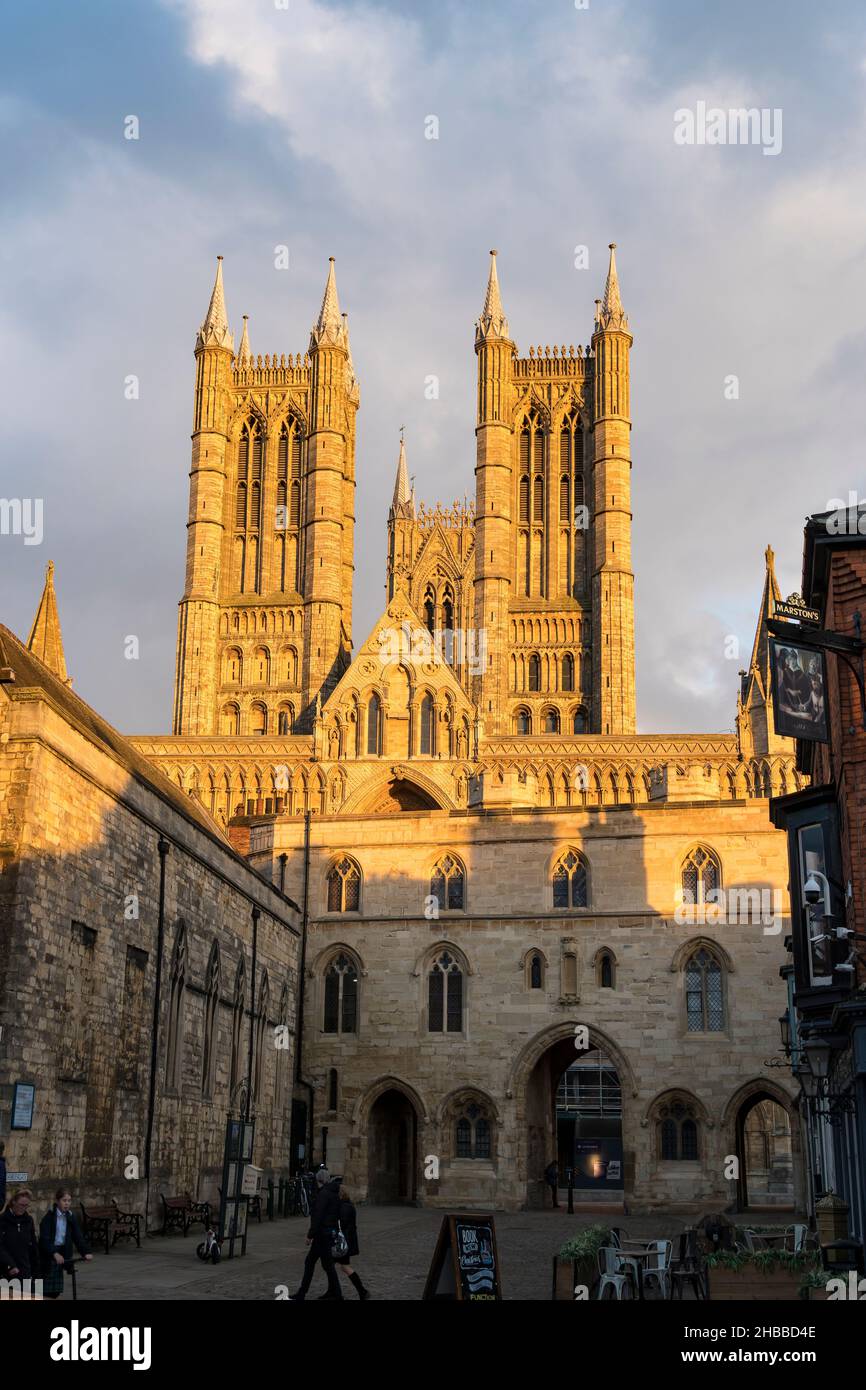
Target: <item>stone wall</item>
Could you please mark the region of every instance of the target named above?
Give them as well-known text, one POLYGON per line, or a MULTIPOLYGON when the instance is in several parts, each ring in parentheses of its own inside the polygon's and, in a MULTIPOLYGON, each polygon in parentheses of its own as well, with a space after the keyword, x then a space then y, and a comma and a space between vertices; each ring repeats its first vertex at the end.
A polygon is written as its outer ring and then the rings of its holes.
POLYGON ((47 690, 30 688, 19 649, 11 651, 19 681, 0 688, 0 1124, 10 1171, 24 1171, 40 1202, 63 1180, 85 1202, 117 1201, 143 1211, 147 1195, 144 1176, 159 911, 160 837, 167 841, 162 979, 149 1207, 151 1223, 159 1217, 158 1190, 214 1199, 220 1179, 231 1060, 236 970, 243 957, 247 980, 243 1025, 237 1029, 236 1074, 247 1076, 253 907, 259 910, 256 981, 258 1015, 267 978, 255 1162, 269 1171, 288 1167, 299 939, 297 909, 237 856, 199 806, 162 779, 82 703, 45 672, 47 690), (36 1084, 33 1129, 9 1130, 13 1082, 36 1084), (216 996, 213 1063, 205 1083, 207 981, 216 996), (173 973, 180 1021, 177 1063, 167 1075, 173 973), (276 1024, 288 1024, 288 1049, 277 1049, 276 1024), (219 981, 212 955, 215 942, 219 952, 219 981))

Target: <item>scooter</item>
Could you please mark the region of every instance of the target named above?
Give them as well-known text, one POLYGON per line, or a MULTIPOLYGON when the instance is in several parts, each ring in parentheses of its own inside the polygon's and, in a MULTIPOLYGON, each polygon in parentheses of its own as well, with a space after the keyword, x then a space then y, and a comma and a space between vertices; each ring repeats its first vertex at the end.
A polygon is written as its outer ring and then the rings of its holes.
POLYGON ((215 1265, 221 1260, 221 1241, 215 1228, 211 1225, 207 1228, 204 1240, 197 1246, 196 1251, 198 1258, 205 1262, 209 1261, 215 1265))

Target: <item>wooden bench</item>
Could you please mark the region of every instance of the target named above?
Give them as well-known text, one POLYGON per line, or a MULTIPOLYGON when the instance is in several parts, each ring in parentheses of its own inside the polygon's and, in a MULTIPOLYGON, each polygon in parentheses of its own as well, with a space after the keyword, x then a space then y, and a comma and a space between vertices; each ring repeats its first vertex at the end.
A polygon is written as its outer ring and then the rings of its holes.
POLYGON ((111 1243, 111 1237, 117 1213, 113 1206, 94 1206, 86 1207, 82 1201, 80 1207, 82 1215, 83 1234, 89 1243, 103 1243, 106 1254, 110 1253, 111 1243))
POLYGON ((87 1240, 103 1244, 106 1255, 117 1241, 134 1239, 140 1249, 140 1226, 143 1219, 141 1214, 122 1210, 113 1198, 111 1206, 86 1206, 80 1202, 83 1232, 87 1240))
POLYGON ((112 1244, 120 1240, 129 1240, 134 1239, 138 1249, 141 1245, 140 1234, 140 1228, 143 1218, 142 1214, 122 1210, 114 1198, 112 1202, 115 1213, 115 1227, 113 1235, 112 1244))
POLYGON ((210 1218, 210 1206, 208 1202, 195 1202, 188 1193, 178 1197, 168 1197, 160 1193, 164 1208, 163 1235, 167 1234, 170 1229, 181 1229, 185 1237, 191 1225, 201 1222, 207 1228, 210 1218))

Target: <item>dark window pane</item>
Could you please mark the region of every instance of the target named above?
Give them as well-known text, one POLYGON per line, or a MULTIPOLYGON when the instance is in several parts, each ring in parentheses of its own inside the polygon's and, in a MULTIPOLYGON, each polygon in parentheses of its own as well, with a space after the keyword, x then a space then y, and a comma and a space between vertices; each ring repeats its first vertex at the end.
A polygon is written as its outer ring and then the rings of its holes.
POLYGON ((536 989, 542 988, 542 967, 540 955, 533 955, 531 963, 531 971, 530 980, 531 988, 536 989))
POLYGON ((462 872, 458 869, 453 872, 448 881, 448 908, 454 910, 459 910, 463 908, 464 902, 464 881, 462 872))
POLYGON ((724 1013, 721 970, 715 962, 710 962, 705 974, 707 1001, 707 1027, 709 1031, 722 1031, 724 1027, 724 1013))
POLYGON ((574 870, 572 876, 572 907, 587 907, 587 876, 585 868, 579 864, 574 870))
POLYGON ((468 1158, 472 1156, 471 1145, 471 1126, 469 1120, 463 1117, 458 1120, 456 1127, 456 1156, 459 1158, 468 1158))
POLYGON ((335 912, 341 910, 341 877, 335 867, 328 876, 328 912, 335 912))
POLYGON ((668 1118, 661 1123, 661 1158, 666 1159, 677 1159, 677 1126, 673 1119, 668 1118))
POLYGON ((613 988, 613 977, 612 962, 610 956, 603 956, 601 964, 601 986, 605 988, 613 988))
POLYGON ((355 911, 359 909, 360 887, 360 877, 358 873, 355 869, 351 869, 345 879, 345 911, 355 911))
POLYGON ((691 1119, 684 1119, 681 1128, 681 1141, 682 1151, 681 1155, 684 1160, 694 1160, 698 1158, 697 1128, 695 1121, 691 1119))
POLYGON ((332 967, 325 976, 324 1029, 326 1033, 338 1033, 339 1005, 339 989, 340 977, 338 972, 332 967))
POLYGON ((444 910, 446 905, 446 893, 445 878, 441 871, 437 868, 432 875, 431 880, 430 894, 438 900, 440 910, 444 910))
POLYGON ((477 1120, 475 1128, 475 1157, 481 1159, 489 1158, 491 1154, 490 1129, 488 1121, 484 1117, 477 1120))
POLYGON ((451 970, 448 975, 447 1014, 447 1031, 452 1032, 458 1032, 462 1030, 462 988, 463 980, 462 973, 458 970, 451 970))
POLYGON ((430 972, 428 990, 428 1030, 432 1032, 443 1032, 444 1006, 444 981, 442 973, 437 967, 430 972))
POLYGON ((337 1109, 337 1088, 338 1078, 336 1069, 331 1069, 329 1076, 329 1109, 333 1111, 337 1109))
POLYGON ((553 877, 553 905, 557 908, 567 908, 569 904, 569 878, 564 866, 559 866, 556 870, 553 877))
POLYGON ((357 977, 352 968, 342 975, 343 985, 342 1010, 342 1032, 351 1034, 357 1031, 357 977))

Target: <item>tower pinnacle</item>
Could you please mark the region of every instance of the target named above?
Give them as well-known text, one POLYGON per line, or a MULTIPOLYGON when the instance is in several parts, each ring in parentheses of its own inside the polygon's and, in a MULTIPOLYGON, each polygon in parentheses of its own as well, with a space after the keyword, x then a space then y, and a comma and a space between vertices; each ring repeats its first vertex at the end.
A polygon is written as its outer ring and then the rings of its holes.
POLYGON ((628 329, 628 318, 624 311, 621 299, 615 256, 616 244, 612 242, 609 246, 610 254, 609 267, 603 296, 598 311, 598 326, 603 329, 628 329))
POLYGON ((414 515, 414 508, 408 473, 405 446, 401 431, 401 436, 395 486, 392 503, 392 510, 395 514, 414 515))
POLYGON ((47 566, 44 588, 27 643, 28 649, 65 684, 71 684, 67 672, 53 578, 55 565, 50 560, 47 566))
POLYGON ((336 345, 345 346, 344 337, 344 325, 340 310, 336 284, 334 257, 329 257, 329 270, 323 299, 319 315, 311 336, 311 346, 317 346, 323 342, 336 345))
POLYGON ((234 341, 228 325, 224 293, 222 267, 222 256, 218 256, 216 277, 206 317, 199 330, 196 347, 218 346, 233 349, 234 341))
POLYGON ((250 363, 251 355, 248 328, 248 315, 243 315, 243 329, 241 341, 238 353, 238 364, 250 363))
POLYGON ((490 253, 490 267, 485 300, 477 326, 476 341, 494 337, 507 339, 509 332, 508 322, 504 313, 498 279, 496 259, 498 252, 494 249, 490 253))

